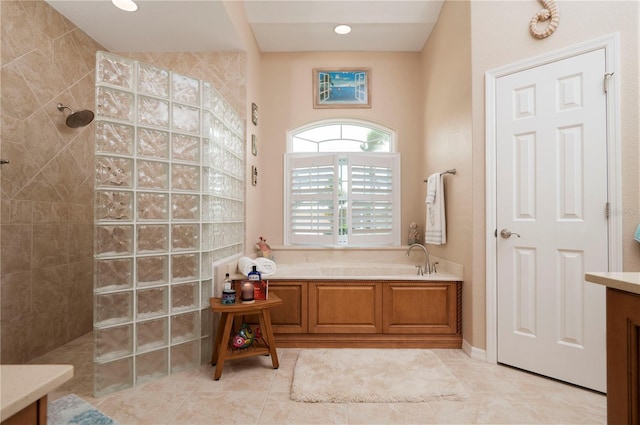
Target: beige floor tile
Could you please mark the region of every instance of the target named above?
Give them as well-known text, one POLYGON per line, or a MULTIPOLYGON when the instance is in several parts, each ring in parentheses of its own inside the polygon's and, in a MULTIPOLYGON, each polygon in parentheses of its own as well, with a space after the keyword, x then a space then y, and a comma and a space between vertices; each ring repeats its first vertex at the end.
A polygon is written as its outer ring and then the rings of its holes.
POLYGON ((441 424, 523 424, 532 423, 532 418, 521 412, 504 396, 500 395, 486 394, 473 394, 464 402, 445 401, 429 402, 429 405, 433 412, 434 416, 434 423, 441 424))
POLYGON ((168 418, 167 424, 178 425, 243 424, 257 424, 261 413, 266 396, 266 392, 246 391, 234 391, 230 392, 193 392, 172 416, 168 418))
POLYGON ((435 423, 435 417, 428 403, 352 403, 348 405, 348 416, 349 424, 356 425, 372 425, 403 424, 424 424, 435 423))
POLYGON ((296 402, 289 399, 290 393, 288 392, 270 392, 266 401, 260 419, 259 424, 289 425, 304 424, 348 424, 347 404, 329 403, 310 403, 296 402))
POLYGON ((148 392, 135 388, 126 390, 104 397, 104 400, 97 405, 97 408, 120 424, 121 425, 161 425, 171 423, 167 421, 174 413, 180 409, 184 402, 192 397, 189 393, 182 394, 178 394, 167 392, 148 392))
POLYGON ((93 398, 93 334, 88 334, 35 360, 30 363, 61 363, 74 365, 75 377, 51 393, 52 400, 73 392, 123 425, 150 424, 155 425, 242 424, 351 424, 355 425, 376 424, 465 424, 486 423, 527 424, 606 424, 606 396, 512 368, 487 363, 471 359, 461 350, 433 350, 458 379, 467 391, 469 397, 464 401, 434 401, 426 403, 358 403, 350 404, 293 402, 289 397, 295 364, 301 349, 278 349, 279 368, 274 370, 269 356, 260 356, 226 362, 220 380, 213 380, 214 367, 205 365, 142 384, 137 387, 99 398, 93 398))

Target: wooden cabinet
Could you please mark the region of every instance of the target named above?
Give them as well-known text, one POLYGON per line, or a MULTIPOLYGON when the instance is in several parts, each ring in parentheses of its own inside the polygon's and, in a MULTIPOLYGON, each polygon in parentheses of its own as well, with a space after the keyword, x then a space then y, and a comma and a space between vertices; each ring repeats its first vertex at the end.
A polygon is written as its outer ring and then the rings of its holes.
POLYGON ((269 292, 278 296, 283 301, 282 305, 275 307, 271 309, 271 320, 274 333, 306 333, 308 328, 307 311, 308 286, 306 281, 269 281, 269 292))
POLYGON ((640 424, 640 295, 607 288, 606 302, 607 306, 607 423, 612 424, 640 424))
POLYGON ((382 289, 380 284, 368 282, 338 282, 334 281, 324 282, 311 281, 309 285, 309 333, 380 333, 382 328, 382 289))
POLYGON ((395 282, 384 285, 384 312, 383 333, 413 334, 457 334, 458 328, 460 311, 457 307, 457 282, 430 283, 429 285, 410 283, 395 282))
POLYGON ((269 291, 278 295, 283 301, 282 305, 272 309, 271 317, 277 345, 283 347, 347 347, 460 348, 462 343, 461 326, 461 282, 329 280, 294 281, 282 280, 269 280, 269 291))
POLYGON ((47 406, 48 404, 47 397, 46 395, 39 399, 5 420, 0 425, 47 425, 47 406))

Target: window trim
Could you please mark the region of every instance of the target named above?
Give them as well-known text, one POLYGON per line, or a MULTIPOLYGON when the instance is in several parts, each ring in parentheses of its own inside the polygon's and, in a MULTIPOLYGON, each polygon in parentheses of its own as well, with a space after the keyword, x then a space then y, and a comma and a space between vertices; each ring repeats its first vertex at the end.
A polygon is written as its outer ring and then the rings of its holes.
MULTIPOLYGON (((400 155, 396 149, 396 131, 390 128, 370 121, 349 118, 341 119, 332 118, 312 122, 291 130, 287 131, 287 148, 284 158, 284 188, 283 241, 285 245, 328 247, 368 247, 401 245, 401 166, 400 155), (350 235, 348 246, 339 243, 339 236, 337 230, 332 237, 319 237, 325 239, 318 243, 291 242, 296 239, 291 233, 291 204, 293 200, 291 175, 293 162, 301 158, 329 156, 335 156, 336 167, 339 155, 359 157, 379 156, 380 160, 384 157, 393 162, 393 183, 394 191, 391 198, 393 204, 392 233, 387 236, 387 240, 373 244, 369 243, 355 242, 350 235), (294 135, 316 128, 331 125, 354 125, 381 131, 389 135, 389 152, 372 153, 368 152, 292 152, 294 135)), ((338 215, 337 200, 335 197, 334 213, 338 215)), ((351 226, 351 213, 349 213, 348 225, 351 226)), ((363 237, 356 236, 355 241, 362 240, 363 237)))
POLYGON ((396 138, 396 131, 393 129, 372 121, 350 118, 339 119, 333 118, 323 120, 315 121, 287 131, 287 140, 286 153, 293 153, 293 139, 294 135, 314 128, 332 125, 354 125, 367 127, 387 133, 390 135, 390 146, 389 153, 397 153, 396 138))

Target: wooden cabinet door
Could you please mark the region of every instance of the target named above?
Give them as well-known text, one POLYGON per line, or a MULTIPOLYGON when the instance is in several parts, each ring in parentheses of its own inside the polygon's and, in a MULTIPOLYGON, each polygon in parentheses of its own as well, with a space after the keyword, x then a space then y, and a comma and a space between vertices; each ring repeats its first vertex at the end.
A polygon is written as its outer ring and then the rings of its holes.
POLYGON ((269 280, 269 293, 277 295, 284 302, 279 306, 270 309, 270 313, 273 331, 275 333, 306 333, 308 328, 307 325, 307 297, 308 289, 307 282, 293 281, 275 281, 269 280))
POLYGON ((47 425, 47 418, 48 396, 45 395, 8 418, 2 421, 1 425, 47 425))
POLYGON ((456 334, 458 326, 457 301, 457 282, 389 282, 384 285, 384 310, 383 333, 408 334, 456 334))
POLYGON ((607 423, 612 424, 640 424, 640 295, 607 288, 606 296, 607 324, 607 423))
POLYGON ((309 282, 309 333, 380 333, 382 328, 382 283, 361 281, 347 282, 318 282, 309 282))

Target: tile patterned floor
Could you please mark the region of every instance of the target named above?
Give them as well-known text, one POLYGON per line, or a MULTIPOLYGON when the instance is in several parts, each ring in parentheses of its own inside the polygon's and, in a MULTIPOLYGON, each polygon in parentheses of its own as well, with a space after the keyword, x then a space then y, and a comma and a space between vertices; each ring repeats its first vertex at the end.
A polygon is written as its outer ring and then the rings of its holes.
POLYGON ((99 398, 92 397, 92 334, 88 334, 33 361, 32 363, 66 363, 75 365, 75 377, 50 395, 52 400, 70 393, 75 393, 123 425, 144 424, 154 425, 243 424, 522 424, 606 424, 606 396, 506 367, 489 364, 471 359, 460 350, 434 350, 464 386, 469 396, 466 401, 442 401, 418 403, 364 403, 342 404, 300 403, 289 400, 289 393, 295 362, 300 349, 277 349, 281 367, 273 371, 269 357, 255 357, 227 362, 220 381, 212 381, 213 369, 208 365, 185 371, 123 391, 99 398))

